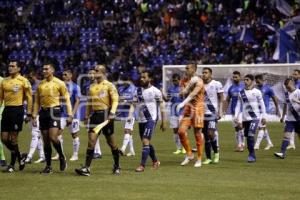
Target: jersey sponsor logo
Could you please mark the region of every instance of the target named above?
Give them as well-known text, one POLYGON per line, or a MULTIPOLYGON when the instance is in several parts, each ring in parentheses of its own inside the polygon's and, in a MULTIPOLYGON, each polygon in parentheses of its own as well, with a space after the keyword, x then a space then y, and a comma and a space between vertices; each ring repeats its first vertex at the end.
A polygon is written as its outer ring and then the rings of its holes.
POLYGON ((13 86, 13 90, 16 94, 20 89, 20 86, 16 84, 16 85, 13 86))
POLYGON ((100 91, 99 93, 99 97, 102 98, 103 98, 107 95, 104 91, 100 91))

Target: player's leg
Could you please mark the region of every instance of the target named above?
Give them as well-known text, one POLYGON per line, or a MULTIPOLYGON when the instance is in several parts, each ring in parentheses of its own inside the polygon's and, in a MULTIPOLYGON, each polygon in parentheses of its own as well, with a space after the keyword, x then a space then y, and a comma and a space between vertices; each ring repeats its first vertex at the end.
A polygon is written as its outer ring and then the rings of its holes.
POLYGON ((211 120, 209 123, 208 127, 208 131, 211 145, 213 152, 214 152, 212 162, 214 163, 218 163, 219 161, 219 151, 217 138, 215 134, 216 130, 217 121, 215 120, 211 120))
MULTIPOLYGON (((67 125, 67 119, 63 117, 61 118, 60 119, 60 128, 58 134, 58 139, 60 142, 62 150, 63 150, 63 132, 67 125)), ((56 160, 55 161, 59 160, 59 153, 57 152, 52 158, 52 160, 56 160)))
POLYGON ((258 133, 255 144, 254 149, 257 150, 259 149, 261 143, 263 138, 264 138, 265 130, 265 126, 262 125, 260 121, 258 129, 258 133))
POLYGON ((126 156, 129 156, 127 157, 131 156, 135 156, 135 152, 133 142, 133 134, 132 136, 133 131, 130 131, 130 137, 128 145, 129 147, 129 153, 126 154, 126 156))
POLYGON ((267 143, 266 148, 265 146, 264 150, 268 150, 274 146, 271 140, 267 126, 264 131, 264 138, 266 139, 267 143))
POLYGON ((295 146, 295 133, 293 132, 292 131, 291 135, 288 147, 286 148, 289 149, 294 149, 294 151, 296 147, 295 146))
POLYGON ((178 133, 179 121, 179 117, 175 116, 170 116, 170 128, 174 129, 173 130, 173 136, 176 147, 176 151, 172 153, 175 154, 180 154, 182 151, 182 147, 178 133))
MULTIPOLYGON (((18 136, 19 132, 11 132, 9 133, 11 138, 11 143, 13 150, 11 152, 12 159, 13 165, 12 165, 13 167, 16 160, 17 159, 19 163, 19 170, 22 171, 24 169, 25 165, 25 161, 27 157, 27 153, 25 153, 21 154, 19 149, 18 140, 18 136)), ((20 129, 19 129, 20 131, 22 130, 20 129)))
POLYGON ((248 162, 251 163, 256 161, 256 157, 254 149, 255 139, 255 135, 258 125, 259 121, 255 120, 251 120, 253 121, 247 121, 243 122, 243 125, 245 133, 245 137, 247 138, 247 146, 249 153, 248 158, 248 162))
POLYGON ((208 126, 209 122, 210 121, 206 120, 204 122, 204 128, 202 130, 204 136, 205 144, 205 150, 206 158, 203 162, 203 164, 208 164, 212 163, 211 152, 211 144, 208 131, 208 126))
MULTIPOLYGON (((10 136, 8 132, 4 131, 2 132, 1 133, 1 139, 2 143, 6 146, 9 151, 12 152, 13 150, 13 148, 10 141, 10 136)), ((9 165, 7 167, 6 171, 11 173, 14 172, 15 159, 14 162, 11 155, 11 161, 9 165)))
POLYGON ((100 146, 99 138, 97 138, 95 146, 94 151, 93 159, 101 159, 102 158, 102 154, 100 146))
POLYGON ((80 131, 79 126, 79 120, 77 119, 73 119, 72 124, 70 128, 71 134, 72 134, 73 146, 73 154, 71 158, 70 157, 70 161, 74 161, 78 160, 78 154, 80 145, 79 132, 80 131))
POLYGON ((4 152, 3 145, 0 139, 0 166, 6 166, 6 162, 4 152))
POLYGON ((285 121, 284 134, 283 140, 282 141, 281 148, 280 152, 275 152, 274 155, 279 158, 284 159, 286 156, 286 152, 287 148, 289 145, 291 138, 292 136, 293 138, 293 134, 291 134, 295 131, 296 123, 298 122, 289 121, 285 121))
POLYGON ((32 136, 30 146, 29 152, 25 161, 27 163, 31 163, 32 161, 33 156, 35 151, 37 148, 39 140, 39 131, 41 131, 37 128, 39 127, 33 127, 31 123, 31 133, 32 136))
POLYGON ((34 162, 35 163, 40 163, 45 162, 45 157, 43 145, 43 141, 42 138, 41 133, 39 130, 38 142, 37 146, 37 150, 39 155, 39 159, 34 162))

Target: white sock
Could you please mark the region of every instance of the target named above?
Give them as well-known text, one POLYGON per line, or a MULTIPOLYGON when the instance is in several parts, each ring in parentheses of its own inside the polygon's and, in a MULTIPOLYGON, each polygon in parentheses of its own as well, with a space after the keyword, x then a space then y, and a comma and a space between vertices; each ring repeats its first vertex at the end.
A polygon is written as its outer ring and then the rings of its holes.
POLYGON ((293 131, 290 138, 290 142, 289 145, 291 146, 295 146, 295 134, 293 131))
POLYGON ((58 137, 59 142, 60 141, 62 149, 63 151, 63 137, 64 136, 60 135, 58 137))
POLYGON ((182 149, 182 145, 180 141, 179 135, 178 134, 174 134, 173 138, 174 136, 174 139, 177 149, 182 149))
POLYGON ((39 135, 38 140, 37 149, 39 154, 39 158, 41 158, 45 159, 44 151, 43 146, 43 142, 41 137, 39 135))
POLYGON ((128 144, 129 144, 130 153, 135 153, 133 143, 133 139, 132 135, 130 135, 130 139, 128 144))
POLYGON ((261 142, 264 137, 264 131, 263 130, 259 130, 258 133, 258 134, 255 145, 257 147, 259 147, 261 142))
POLYGON ((239 132, 239 144, 241 145, 245 145, 244 140, 244 131, 243 130, 239 130, 238 134, 239 132))
POLYGON ((215 137, 215 139, 217 143, 218 148, 219 146, 219 135, 217 130, 214 131, 215 137))
POLYGON ((272 141, 271 141, 267 128, 264 132, 264 137, 266 140, 268 144, 268 145, 272 145, 272 141))
POLYGON ((80 145, 80 141, 79 137, 77 137, 73 139, 73 155, 78 155, 78 153, 80 145))
POLYGON ((32 137, 30 145, 30 149, 28 155, 29 158, 32 158, 35 151, 38 145, 38 137, 39 133, 36 131, 32 131, 32 137))
POLYGON ((127 146, 130 141, 130 134, 126 133, 128 134, 125 134, 123 140, 123 144, 121 148, 121 151, 124 152, 125 152, 127 146))
POLYGON ((239 131, 236 131, 235 134, 236 144, 239 145, 240 145, 240 143, 239 140, 240 142, 239 131))
POLYGON ((96 143, 95 146, 94 153, 96 154, 100 154, 101 155, 102 154, 101 151, 100 147, 99 138, 98 138, 96 143))

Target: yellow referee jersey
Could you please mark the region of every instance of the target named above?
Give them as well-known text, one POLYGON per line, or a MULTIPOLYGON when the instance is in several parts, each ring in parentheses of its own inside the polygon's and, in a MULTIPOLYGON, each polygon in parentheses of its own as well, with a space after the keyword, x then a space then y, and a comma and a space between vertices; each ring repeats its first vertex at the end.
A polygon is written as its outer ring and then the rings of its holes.
POLYGON ((86 117, 90 116, 91 110, 95 111, 99 110, 103 110, 110 109, 110 113, 115 113, 117 109, 119 96, 116 87, 110 82, 106 80, 104 80, 100 83, 93 83, 90 87, 89 91, 88 102, 86 112, 86 117))
POLYGON ((4 100, 4 106, 22 106, 24 101, 24 97, 26 97, 28 114, 31 114, 32 106, 32 92, 30 82, 24 77, 20 75, 16 75, 18 76, 4 78, 0 85, 0 106, 4 100))
POLYGON ((45 79, 41 81, 36 91, 34 99, 35 98, 33 115, 37 117, 40 107, 45 108, 50 108, 58 106, 60 106, 62 101, 66 103, 66 106, 68 115, 72 116, 72 111, 69 94, 67 90, 66 86, 64 82, 53 76, 52 80, 48 81, 45 79))

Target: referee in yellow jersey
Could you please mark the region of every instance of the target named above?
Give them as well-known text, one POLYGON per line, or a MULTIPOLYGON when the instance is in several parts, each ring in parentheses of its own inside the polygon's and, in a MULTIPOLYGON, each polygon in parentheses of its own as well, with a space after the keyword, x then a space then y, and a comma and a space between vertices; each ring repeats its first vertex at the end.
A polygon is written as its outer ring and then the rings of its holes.
POLYGON ((66 104, 67 111, 68 115, 67 124, 70 125, 72 121, 72 112, 70 100, 68 91, 64 82, 55 77, 54 78, 55 66, 51 63, 44 63, 43 70, 44 80, 41 81, 36 91, 35 96, 34 107, 32 117, 33 121, 33 125, 36 125, 36 118, 38 114, 39 116, 40 129, 43 137, 45 158, 46 160, 46 167, 40 172, 47 174, 52 173, 51 160, 52 149, 51 142, 59 155, 60 167, 60 171, 64 171, 67 167, 66 160, 61 144, 58 138, 60 126, 61 110, 61 106, 62 102, 66 104))
POLYGON ((119 152, 114 136, 114 120, 119 98, 117 90, 113 84, 105 79, 106 70, 104 65, 97 65, 95 68, 95 74, 96 82, 91 85, 89 90, 88 99, 85 117, 85 125, 89 120, 88 129, 89 127, 88 136, 88 145, 86 153, 86 158, 85 165, 79 169, 75 169, 76 173, 83 176, 90 176, 90 167, 93 157, 95 145, 97 139, 100 133, 96 133, 92 130, 95 126, 109 119, 109 123, 101 130, 105 137, 107 142, 111 149, 114 161, 113 170, 112 168, 113 174, 118 175, 120 174, 119 157, 119 152))
POLYGON ((4 110, 2 115, 1 126, 1 139, 3 143, 11 152, 11 162, 7 167, 5 171, 11 173, 15 172, 14 166, 17 158, 19 162, 19 171, 23 170, 25 166, 25 160, 28 154, 20 154, 18 143, 18 134, 22 129, 23 122, 24 118, 24 110, 23 103, 26 98, 27 103, 28 117, 32 116, 31 115, 32 105, 32 97, 31 86, 28 80, 19 74, 21 69, 18 61, 11 61, 8 68, 9 76, 2 81, 0 87, 0 106, 4 101, 4 110))

